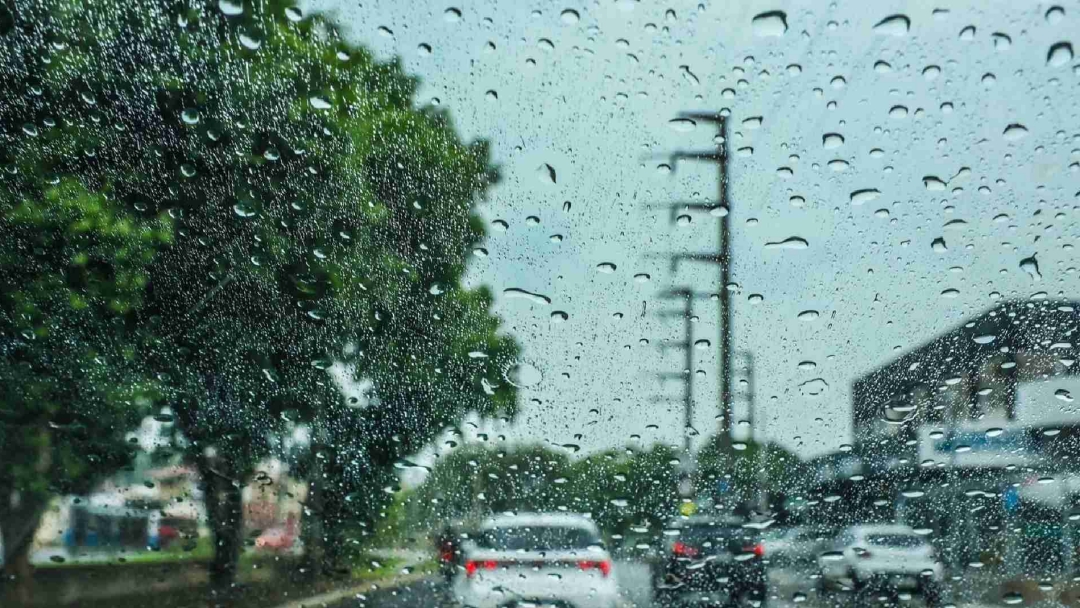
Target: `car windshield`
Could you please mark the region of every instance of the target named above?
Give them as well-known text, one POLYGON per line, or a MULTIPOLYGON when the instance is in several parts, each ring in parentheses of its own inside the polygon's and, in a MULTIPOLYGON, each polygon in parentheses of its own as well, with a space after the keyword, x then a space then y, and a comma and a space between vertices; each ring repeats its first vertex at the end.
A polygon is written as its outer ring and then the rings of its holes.
POLYGON ((504 551, 555 551, 576 550, 599 546, 602 542, 596 536, 587 530, 570 527, 536 525, 538 526, 500 527, 482 532, 477 540, 477 545, 482 548, 504 551))
POLYGON ((668 608, 714 604, 766 608, 1080 606, 1080 0, 0 0, 0 606, 117 608, 450 607, 668 608))

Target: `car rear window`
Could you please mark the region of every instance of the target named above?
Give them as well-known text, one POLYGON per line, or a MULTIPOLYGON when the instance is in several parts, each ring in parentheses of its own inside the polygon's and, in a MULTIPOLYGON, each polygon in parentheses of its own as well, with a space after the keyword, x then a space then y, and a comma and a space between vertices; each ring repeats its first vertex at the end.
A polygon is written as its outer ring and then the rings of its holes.
POLYGON ((873 534, 867 536, 867 542, 872 545, 890 547, 904 548, 909 547, 915 547, 923 545, 925 540, 918 536, 910 534, 873 534))
POLYGON ((590 531, 580 528, 548 526, 530 526, 526 527, 502 527, 483 531, 476 543, 481 547, 490 549, 518 551, 546 551, 583 549, 601 544, 600 539, 590 531))

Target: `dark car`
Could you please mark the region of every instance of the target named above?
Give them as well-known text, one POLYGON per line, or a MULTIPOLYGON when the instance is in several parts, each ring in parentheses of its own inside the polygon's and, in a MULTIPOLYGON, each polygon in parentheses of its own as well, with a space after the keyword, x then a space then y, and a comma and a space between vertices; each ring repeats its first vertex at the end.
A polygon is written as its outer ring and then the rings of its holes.
POLYGON ((668 607, 692 604, 696 606, 764 606, 767 598, 767 575, 760 529, 746 526, 744 521, 704 517, 696 517, 675 522, 665 531, 667 542, 654 567, 653 578, 654 596, 659 606, 668 607))

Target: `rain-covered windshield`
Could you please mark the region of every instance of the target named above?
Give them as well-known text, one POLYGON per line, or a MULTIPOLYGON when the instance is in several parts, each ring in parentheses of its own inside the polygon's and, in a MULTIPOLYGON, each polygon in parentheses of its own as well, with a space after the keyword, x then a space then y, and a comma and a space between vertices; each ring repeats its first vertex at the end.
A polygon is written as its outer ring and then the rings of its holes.
POLYGON ((0 607, 522 607, 596 608, 920 606, 1080 606, 1080 22, 1078 0, 0 0, 0 607), (497 553, 563 551, 557 573, 537 568, 497 553))

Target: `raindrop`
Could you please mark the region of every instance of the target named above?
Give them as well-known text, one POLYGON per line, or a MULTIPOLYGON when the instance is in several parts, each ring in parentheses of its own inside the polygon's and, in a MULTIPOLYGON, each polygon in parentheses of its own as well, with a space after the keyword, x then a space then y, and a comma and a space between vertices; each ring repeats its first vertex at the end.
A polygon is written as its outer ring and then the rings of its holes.
POLYGON ((696 123, 694 120, 686 118, 671 119, 668 122, 669 127, 675 131, 683 133, 693 131, 696 127, 696 123))
POLYGON ((286 7, 284 12, 288 20, 292 22, 297 22, 301 21, 303 17, 303 12, 297 7, 286 7))
POLYGON ((432 48, 428 43, 420 43, 417 48, 418 53, 422 56, 429 56, 433 53, 432 48))
POLYGON ((829 161, 827 165, 829 169, 835 172, 841 172, 847 170, 850 166, 848 162, 844 160, 840 159, 835 159, 830 161, 829 161))
POLYGON ((904 15, 898 14, 887 17, 878 23, 873 27, 873 31, 878 34, 896 36, 903 36, 908 33, 910 26, 910 19, 904 15))
POLYGON ((932 240, 932 250, 937 253, 944 253, 948 251, 948 249, 945 241, 943 237, 939 237, 932 240))
POLYGON ((198 109, 194 108, 188 108, 182 111, 181 116, 182 120, 185 124, 192 125, 198 124, 200 117, 198 109))
POLYGON ((571 209, 572 205, 570 201, 564 201, 562 208, 563 212, 564 212, 568 213, 571 209))
POLYGON ((802 361, 798 363, 798 369, 805 371, 808 371, 816 369, 817 365, 814 361, 805 360, 807 361, 802 361))
POLYGON ((28 136, 35 137, 39 135, 39 131, 36 125, 32 123, 25 123, 22 127, 23 132, 28 136))
POLYGON ((743 442, 732 442, 732 449, 739 451, 745 451, 748 447, 747 443, 743 442))
POLYGON ((557 183, 557 178, 555 169, 550 165, 545 163, 537 167, 536 172, 538 180, 542 183, 551 185, 557 183))
MULTIPOLYGON (((495 90, 489 90, 485 92, 485 97, 487 101, 498 101, 498 95, 495 90)), ((551 182, 554 183, 554 180, 551 182)))
POLYGON ((676 220, 677 225, 681 227, 686 227, 691 225, 692 219, 690 215, 683 214, 678 216, 676 220))
POLYGON ((550 242, 555 243, 561 243, 564 239, 563 235, 559 234, 553 234, 549 236, 549 238, 550 242))
POLYGON ((543 377, 542 372, 535 366, 530 363, 520 361, 505 368, 504 373, 505 379, 511 384, 520 388, 525 388, 537 385, 542 381, 543 377))
POLYGON ((749 303, 753 304, 757 304, 763 302, 764 298, 762 294, 753 293, 749 295, 747 299, 749 303))
POLYGON ((888 63, 882 60, 877 60, 874 65, 874 70, 878 73, 883 74, 888 73, 892 71, 892 66, 888 63))
POLYGON ((1072 402, 1073 398, 1068 390, 1064 389, 1057 389, 1054 394, 1056 398, 1065 402, 1072 402))
POLYGON ((243 14, 244 8, 243 0, 219 0, 218 5, 221 12, 227 16, 235 16, 243 14))
POLYGON ((1020 261, 1020 268, 1030 276, 1035 281, 1040 281, 1042 277, 1039 271, 1038 263, 1036 258, 1033 254, 1032 256, 1025 258, 1020 261))
POLYGON ((254 207, 246 203, 238 203, 233 206, 234 214, 242 218, 249 218, 255 216, 257 212, 254 207))
POLYGON ((527 291, 519 288, 508 288, 503 291, 503 295, 508 298, 519 298, 526 299, 534 303, 547 305, 551 304, 551 299, 544 295, 527 291))
POLYGON ((728 215, 729 211, 727 207, 721 206, 716 206, 711 208, 709 212, 710 216, 715 217, 724 217, 728 215))
POLYGON ((845 141, 844 137, 840 134, 836 133, 828 133, 823 135, 822 140, 824 149, 834 149, 843 145, 845 141))
POLYGON ((453 7, 444 10, 444 17, 445 21, 452 23, 458 23, 462 18, 462 13, 460 9, 453 7))
POLYGON ((799 384, 800 393, 804 396, 811 397, 818 397, 825 393, 829 389, 829 384, 822 378, 815 378, 799 384))
POLYGON ((651 275, 644 273, 638 273, 633 276, 634 281, 639 283, 643 283, 647 282, 651 280, 651 275))
POLYGON ((800 312, 797 316, 798 320, 803 321, 813 321, 819 318, 820 314, 817 310, 807 310, 800 312))
POLYGON ((1007 51, 1011 46, 1011 38, 1006 34, 1000 32, 992 33, 992 37, 994 48, 998 51, 1007 51))
POLYGON ((962 41, 970 41, 974 40, 976 29, 974 25, 969 25, 962 29, 959 35, 959 39, 962 41))
POLYGON ((807 240, 800 237, 790 237, 781 241, 767 242, 764 246, 765 249, 783 249, 800 250, 807 249, 809 245, 807 240))
POLYGON ((1004 429, 999 427, 993 427, 985 430, 985 435, 990 438, 997 437, 1003 434, 1004 429))
POLYGON ((924 176, 923 181, 925 189, 931 191, 944 191, 946 188, 946 183, 936 176, 924 176))
POLYGON ((752 32, 754 36, 763 37, 776 37, 783 36, 786 32, 788 28, 786 20, 786 13, 779 11, 771 11, 757 14, 752 20, 752 32))
POLYGON ((959 296, 959 291, 956 289, 950 288, 942 291, 940 296, 947 298, 955 298, 959 296))
POLYGON ((330 101, 323 97, 317 96, 310 96, 309 99, 309 104, 314 108, 318 110, 324 110, 332 108, 330 101))
POLYGON ((797 64, 791 64, 787 66, 787 73, 792 76, 796 76, 800 75, 802 71, 802 67, 797 64))
POLYGON ((1023 603, 1024 599, 1022 595, 1018 592, 1014 591, 1006 592, 1002 597, 1002 602, 1007 605, 1015 605, 1023 603))
POLYGON ((925 79, 931 81, 936 79, 940 75, 941 71, 940 67, 935 65, 931 65, 924 68, 922 73, 925 79))
POLYGON ((596 270, 601 273, 610 274, 614 272, 617 268, 616 264, 610 263, 601 263, 596 266, 596 270))
POLYGON ((561 12, 560 18, 563 24, 572 25, 579 23, 580 17, 578 12, 572 9, 567 9, 561 12))
POLYGON ((1012 123, 1007 126, 1003 132, 1003 136, 1006 141, 1015 141, 1023 138, 1027 136, 1028 130, 1024 125, 1017 123, 1012 123))
POLYGON ((700 339, 694 342, 694 347, 699 350, 703 350, 708 349, 711 345, 710 341, 706 339, 700 339))
POLYGON ((691 84, 691 85, 696 86, 700 84, 700 81, 696 75, 691 72, 688 65, 680 65, 679 68, 685 80, 691 84))
POLYGON ((550 314, 550 318, 553 323, 560 323, 564 322, 568 320, 568 313, 561 311, 554 311, 550 314))
POLYGON ((393 31, 388 28, 384 26, 379 26, 377 29, 377 33, 382 36, 389 38, 393 38, 393 31))
POLYGON ((1071 61, 1073 57, 1073 51, 1071 43, 1067 42, 1059 42, 1052 45, 1049 50, 1047 56, 1047 64, 1052 67, 1059 67, 1064 65, 1071 61))
POLYGON ((1052 6, 1046 11, 1045 16, 1046 21, 1051 25, 1055 25, 1061 22, 1065 16, 1065 10, 1059 6, 1052 6))
POLYGON ((763 117, 759 116, 750 117, 743 120, 742 124, 744 128, 751 130, 760 128, 763 122, 763 117))
POLYGON ((878 189, 861 189, 852 192, 850 195, 850 200, 851 204, 857 206, 862 205, 879 197, 881 193, 878 189))
POLYGON ((505 220, 497 219, 492 221, 492 227, 497 231, 501 232, 505 232, 508 228, 508 224, 505 220))
POLYGON ((891 108, 889 112, 889 117, 895 119, 902 119, 907 117, 908 113, 908 108, 904 106, 900 105, 896 105, 891 108))
POLYGON ((983 345, 992 343, 996 338, 998 336, 991 334, 981 334, 973 337, 973 341, 977 344, 983 345))

